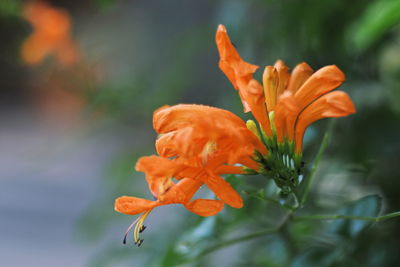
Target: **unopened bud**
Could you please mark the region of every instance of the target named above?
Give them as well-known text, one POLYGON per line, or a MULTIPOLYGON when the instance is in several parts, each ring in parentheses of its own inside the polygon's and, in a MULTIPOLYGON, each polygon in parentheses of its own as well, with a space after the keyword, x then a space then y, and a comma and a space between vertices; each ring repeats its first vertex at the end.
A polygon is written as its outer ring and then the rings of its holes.
POLYGON ((261 137, 256 124, 253 120, 247 120, 246 123, 247 128, 252 132, 260 139, 261 139, 261 137))

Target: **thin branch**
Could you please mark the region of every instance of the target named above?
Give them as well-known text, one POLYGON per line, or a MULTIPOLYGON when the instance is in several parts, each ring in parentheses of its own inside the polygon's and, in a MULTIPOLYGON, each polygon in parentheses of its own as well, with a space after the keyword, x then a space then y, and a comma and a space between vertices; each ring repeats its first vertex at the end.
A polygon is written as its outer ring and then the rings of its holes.
POLYGON ((294 221, 295 220, 332 220, 343 219, 358 220, 367 221, 378 222, 385 221, 385 220, 400 216, 400 211, 396 211, 398 212, 395 212, 380 216, 376 217, 359 216, 345 215, 313 215, 297 216, 293 216, 294 221))
POLYGON ((246 235, 219 243, 209 247, 204 250, 194 258, 183 261, 185 262, 193 261, 222 248, 229 246, 249 240, 267 235, 277 233, 291 220, 293 215, 292 211, 289 211, 278 226, 274 228, 269 228, 261 231, 246 235))
POLYGON ((298 206, 293 206, 283 203, 282 203, 278 200, 268 196, 264 195, 260 196, 255 193, 250 192, 246 191, 244 191, 242 192, 252 197, 263 201, 267 201, 282 207, 289 211, 295 211, 297 207, 298 206))
POLYGON ((315 174, 318 167, 321 159, 326 149, 329 144, 331 139, 331 134, 333 129, 334 121, 336 120, 331 120, 331 121, 321 143, 320 147, 314 161, 309 174, 305 181, 305 186, 303 194, 301 198, 300 205, 300 206, 304 206, 305 203, 307 199, 312 185, 315 178, 315 174))
POLYGON ((265 230, 246 235, 219 243, 204 250, 195 258, 199 258, 204 256, 215 251, 228 246, 246 241, 252 239, 271 234, 275 233, 280 229, 278 228, 272 228, 268 229, 265 229, 265 230))

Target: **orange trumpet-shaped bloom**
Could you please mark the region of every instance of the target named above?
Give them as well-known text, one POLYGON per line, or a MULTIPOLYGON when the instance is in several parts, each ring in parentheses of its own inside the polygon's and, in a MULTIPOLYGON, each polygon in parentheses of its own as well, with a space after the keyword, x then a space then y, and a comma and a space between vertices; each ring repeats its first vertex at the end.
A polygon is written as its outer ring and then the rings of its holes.
POLYGON ((21 55, 24 61, 28 64, 39 64, 48 54, 54 54, 60 63, 64 65, 69 65, 77 61, 78 53, 75 45, 70 37, 71 19, 67 12, 61 9, 52 7, 41 1, 31 1, 24 4, 23 17, 31 23, 33 28, 33 33, 23 43, 21 51, 21 55))
MULTIPOLYGON (((333 65, 326 66, 313 73, 310 67, 305 62, 297 65, 289 79, 288 85, 278 99, 276 107, 274 120, 275 120, 277 136, 279 142, 283 142, 285 139, 295 143, 295 152, 300 155, 302 148, 302 141, 304 132, 308 125, 317 120, 322 118, 346 116, 355 112, 354 105, 349 97, 338 97, 334 102, 330 96, 330 105, 326 105, 324 100, 328 93, 342 84, 345 79, 343 72, 337 67, 333 65), (312 113, 318 107, 319 112, 325 115, 313 120, 307 119, 312 113), (339 113, 329 113, 333 109, 342 111, 339 113)), ((343 92, 337 95, 343 96, 343 92)))
POLYGON ((335 91, 324 95, 309 105, 300 115, 296 124, 295 143, 296 144, 295 149, 296 153, 301 153, 303 136, 306 129, 310 124, 318 120, 325 118, 346 116, 350 114, 355 113, 355 108, 349 96, 345 92, 341 91, 335 91))
POLYGON ((264 105, 264 95, 262 86, 253 78, 253 74, 258 68, 258 66, 245 62, 240 56, 231 41, 229 37, 226 29, 223 25, 219 25, 216 35, 216 42, 220 57, 219 66, 220 68, 238 91, 244 107, 245 112, 251 111, 256 119, 258 120, 267 134, 271 134, 269 122, 265 106, 264 105))
POLYGON ((337 94, 327 94, 342 84, 345 79, 343 72, 337 67, 333 65, 324 67, 315 72, 305 63, 298 64, 291 73, 283 61, 279 60, 272 66, 266 66, 263 75, 263 87, 253 79, 253 75, 256 70, 256 66, 243 61, 231 42, 224 26, 220 25, 216 32, 217 45, 220 55, 220 68, 230 80, 235 88, 239 90, 239 94, 243 102, 247 103, 254 116, 259 122, 268 137, 277 136, 278 143, 289 141, 291 145, 295 142, 295 150, 297 154, 301 153, 304 132, 308 125, 321 118, 346 116, 356 111, 349 97, 342 92, 337 94))
MULTIPOLYGON (((120 197, 115 200, 115 210, 121 213, 132 215, 143 213, 127 230, 124 241, 126 240, 126 236, 133 225, 135 225, 134 234, 134 241, 139 247, 143 241, 140 237, 140 234, 144 229, 143 223, 149 214, 155 207, 172 204, 181 204, 190 211, 201 216, 213 216, 223 209, 224 204, 221 200, 201 199, 191 200, 194 195, 203 183, 192 179, 184 178, 177 183, 173 183, 167 190, 156 194, 156 199, 155 201, 129 196, 124 196, 120 197)), ((155 181, 152 181, 152 185, 156 187, 163 182, 159 179, 155 179, 155 181)))
POLYGON ((233 164, 243 157, 252 157, 256 149, 262 154, 266 154, 267 150, 258 137, 247 128, 245 122, 229 111, 213 107, 198 105, 181 104, 170 107, 166 106, 154 111, 153 122, 153 126, 156 132, 161 134, 156 143, 157 152, 164 157, 173 157, 178 156, 187 158, 196 157, 203 160, 211 155, 216 156, 223 154, 227 156, 225 163, 233 164))
MULTIPOLYGON (((157 162, 161 165, 175 165, 160 169, 165 171, 162 176, 165 180, 174 177, 178 179, 185 177, 200 181, 208 186, 219 198, 232 207, 239 208, 243 205, 242 197, 219 175, 231 173, 243 173, 243 168, 233 165, 239 163, 255 170, 259 170, 259 165, 253 158, 256 151, 262 154, 267 154, 266 148, 254 133, 250 131, 242 120, 231 112, 217 108, 199 105, 181 105, 163 107, 155 111, 153 119, 154 130, 161 134, 156 142, 157 153, 165 159, 154 159, 153 163, 157 162), (168 157, 174 157, 168 163, 168 157)), ((145 175, 155 176, 148 167, 145 175)))

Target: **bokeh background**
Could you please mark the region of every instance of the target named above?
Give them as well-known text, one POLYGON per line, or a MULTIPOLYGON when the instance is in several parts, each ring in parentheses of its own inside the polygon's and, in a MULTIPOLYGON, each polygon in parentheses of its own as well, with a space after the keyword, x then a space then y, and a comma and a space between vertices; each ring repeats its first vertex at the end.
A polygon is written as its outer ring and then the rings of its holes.
MULTIPOLYGON (((237 211, 227 207, 221 215, 207 219, 199 218, 179 206, 159 208, 146 220, 145 243, 138 249, 131 240, 125 246, 121 244, 124 231, 134 218, 113 211, 113 202, 120 194, 150 198, 142 173, 135 173, 134 165, 138 157, 154 153, 153 143, 156 137, 151 124, 153 110, 165 104, 188 103, 206 104, 229 109, 245 119, 240 102, 230 83, 218 68, 218 57, 214 36, 218 24, 225 24, 244 59, 259 66, 270 65, 280 58, 291 67, 305 60, 315 69, 334 63, 346 73, 347 80, 342 89, 348 92, 355 102, 357 114, 336 121, 331 144, 321 163, 316 182, 306 209, 307 214, 334 213, 353 202, 370 194, 380 195, 379 202, 364 198, 361 210, 375 209, 377 204, 383 213, 400 210, 400 0, 394 0, 277 0, 129 1, 125 0, 48 1, 46 5, 63 10, 64 17, 52 19, 41 24, 54 29, 67 28, 63 36, 70 40, 68 48, 50 50, 48 55, 34 59, 40 49, 34 45, 23 55, 24 43, 38 30, 26 15, 27 1, 1 0, 0 5, 0 129, 0 266, 178 266, 271 266, 398 266, 400 218, 374 225, 344 221, 295 223, 285 235, 270 235, 224 247, 201 257, 205 250, 223 240, 276 224, 283 213, 278 207, 242 193, 266 188, 266 181, 259 177, 240 177, 232 180, 245 199, 246 208, 237 211)), ((312 161, 327 126, 327 121, 320 121, 307 131, 305 152, 306 164, 312 161)), ((43 37, 47 46, 53 44, 50 38, 43 37)), ((350 204, 350 210, 360 204, 350 204)))

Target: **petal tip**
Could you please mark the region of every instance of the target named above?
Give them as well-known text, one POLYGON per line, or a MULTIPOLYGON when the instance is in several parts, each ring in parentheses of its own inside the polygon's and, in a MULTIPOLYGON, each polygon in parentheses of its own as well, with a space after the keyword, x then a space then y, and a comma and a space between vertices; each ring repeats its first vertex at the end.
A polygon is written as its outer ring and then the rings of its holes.
POLYGON ((219 24, 217 30, 217 32, 226 32, 227 31, 225 26, 223 24, 219 24))

